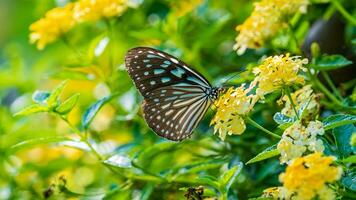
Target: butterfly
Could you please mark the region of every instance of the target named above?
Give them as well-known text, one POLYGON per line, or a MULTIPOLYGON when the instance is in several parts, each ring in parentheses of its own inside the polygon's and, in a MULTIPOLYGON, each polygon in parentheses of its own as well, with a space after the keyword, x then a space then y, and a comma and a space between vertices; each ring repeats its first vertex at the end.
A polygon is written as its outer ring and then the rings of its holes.
POLYGON ((161 51, 147 47, 136 47, 128 51, 125 57, 125 66, 131 78, 134 82, 139 91, 144 98, 142 105, 143 115, 148 126, 159 136, 175 141, 180 141, 191 136, 192 133, 210 106, 224 90, 222 87, 212 87, 208 80, 199 73, 191 68, 187 64, 173 56, 161 51))

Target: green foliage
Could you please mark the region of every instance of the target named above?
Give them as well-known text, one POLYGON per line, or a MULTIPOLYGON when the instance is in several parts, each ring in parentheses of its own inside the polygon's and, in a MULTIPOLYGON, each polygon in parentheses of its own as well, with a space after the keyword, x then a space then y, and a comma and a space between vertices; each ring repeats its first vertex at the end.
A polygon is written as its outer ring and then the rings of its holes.
POLYGON ((352 64, 352 61, 346 59, 344 56, 340 55, 332 55, 328 56, 324 55, 316 58, 312 67, 317 70, 327 70, 338 69, 349 65, 352 64))
POLYGON ((336 114, 338 115, 334 115, 330 116, 323 120, 324 128, 325 130, 332 129, 337 127, 342 126, 349 124, 355 123, 356 121, 356 116, 354 115, 336 114))
POLYGON ((103 105, 109 101, 110 101, 111 97, 109 96, 107 96, 92 104, 85 112, 82 118, 82 123, 81 123, 84 128, 87 129, 91 122, 94 118, 95 116, 103 105))
POLYGON ((253 158, 249 160, 246 164, 250 164, 264 160, 279 155, 279 152, 277 148, 276 150, 276 146, 278 145, 274 145, 272 146, 267 148, 253 158))

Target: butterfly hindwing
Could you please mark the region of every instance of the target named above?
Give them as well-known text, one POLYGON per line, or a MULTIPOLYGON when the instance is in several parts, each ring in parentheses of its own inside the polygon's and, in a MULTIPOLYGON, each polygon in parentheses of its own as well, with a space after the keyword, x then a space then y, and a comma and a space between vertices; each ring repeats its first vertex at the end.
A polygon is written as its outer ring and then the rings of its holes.
POLYGON ((144 116, 147 123, 158 135, 173 140, 181 140, 189 137, 203 116, 210 105, 210 101, 206 98, 209 98, 203 93, 203 89, 199 86, 182 87, 182 85, 175 85, 171 86, 167 86, 161 89, 154 90, 150 95, 150 97, 145 99, 143 106, 144 116))
POLYGON ((159 135, 168 139, 178 141, 189 137, 209 107, 211 102, 207 94, 212 88, 208 81, 202 75, 188 67, 185 63, 170 55, 154 49, 145 47, 138 47, 128 51, 125 58, 125 64, 131 78, 133 79, 136 86, 144 98, 143 109, 144 117, 147 123, 152 130, 159 135))

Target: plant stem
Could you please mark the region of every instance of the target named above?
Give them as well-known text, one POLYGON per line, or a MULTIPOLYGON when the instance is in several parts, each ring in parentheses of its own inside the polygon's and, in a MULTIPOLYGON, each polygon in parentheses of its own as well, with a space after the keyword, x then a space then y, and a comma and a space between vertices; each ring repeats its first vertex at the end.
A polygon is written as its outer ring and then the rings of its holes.
POLYGON ((296 105, 295 105, 293 100, 291 96, 291 93, 289 87, 285 86, 284 87, 284 91, 285 91, 288 98, 291 104, 296 116, 298 120, 300 120, 299 117, 298 113, 296 109, 296 105))
POLYGON ((346 19, 351 23, 354 25, 356 25, 356 20, 355 17, 354 19, 352 15, 348 13, 344 7, 343 7, 339 1, 340 0, 331 0, 332 3, 336 8, 343 16, 346 19))
POLYGON ((324 78, 331 88, 336 96, 342 101, 343 98, 342 97, 338 90, 332 81, 330 77, 325 71, 321 71, 321 73, 324 78))
POLYGON ((97 157, 99 161, 102 161, 103 159, 103 157, 99 154, 88 140, 87 135, 88 134, 82 134, 82 133, 79 129, 69 122, 67 118, 63 116, 60 115, 60 118, 67 123, 67 125, 71 128, 73 132, 77 134, 81 139, 81 141, 83 141, 90 149, 93 154, 97 157))
POLYGON ((307 68, 307 71, 310 78, 313 84, 321 90, 330 100, 338 106, 344 107, 343 106, 343 105, 329 90, 316 78, 314 76, 311 72, 309 68, 307 68))
POLYGON ((248 123, 264 132, 273 137, 276 138, 280 139, 282 137, 266 129, 250 118, 249 117, 245 117, 245 119, 248 123))
POLYGON ((227 200, 228 199, 227 192, 222 192, 221 195, 221 200, 227 200))

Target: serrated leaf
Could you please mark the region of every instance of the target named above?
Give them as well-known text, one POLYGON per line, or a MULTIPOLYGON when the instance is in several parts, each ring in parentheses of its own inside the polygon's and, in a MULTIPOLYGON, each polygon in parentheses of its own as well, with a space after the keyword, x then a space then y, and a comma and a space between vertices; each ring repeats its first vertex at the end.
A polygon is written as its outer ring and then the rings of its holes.
POLYGON ((356 129, 354 125, 350 124, 342 126, 333 129, 333 132, 332 132, 335 138, 337 150, 338 154, 340 158, 345 158, 349 156, 352 153, 352 149, 350 144, 350 140, 352 133, 356 132, 356 129))
POLYGON ((77 102, 79 98, 80 93, 77 93, 73 95, 67 99, 57 107, 55 109, 56 112, 62 114, 66 114, 71 111, 77 102))
POLYGON ((110 157, 104 161, 102 162, 104 163, 115 167, 122 168, 131 168, 132 166, 131 159, 128 157, 124 155, 115 155, 110 157))
POLYGON ((13 115, 16 116, 24 116, 37 113, 44 112, 48 112, 49 110, 50 109, 46 106, 38 104, 34 104, 32 105, 31 105, 27 107, 26 107, 13 115))
POLYGON ((49 96, 50 96, 50 92, 46 91, 35 91, 33 95, 32 96, 32 100, 37 103, 41 104, 45 103, 49 96))
POLYGON ((53 137, 44 137, 32 139, 26 140, 16 144, 10 147, 10 151, 13 153, 21 149, 22 149, 34 146, 40 144, 52 143, 59 142, 67 141, 71 141, 72 140, 66 137, 60 136, 55 136, 53 137))
POLYGON ((343 185, 347 188, 355 192, 356 192, 356 172, 349 172, 351 173, 346 173, 346 175, 341 178, 341 181, 342 185, 343 185))
POLYGON ((348 60, 344 57, 341 55, 324 55, 315 59, 315 61, 314 65, 312 65, 313 68, 319 70, 329 70, 341 68, 346 66, 352 64, 352 61, 348 60))
POLYGON ((280 112, 278 112, 274 114, 273 119, 277 124, 281 125, 286 123, 290 123, 295 121, 295 119, 285 115, 280 112))
POLYGON ((323 119, 324 129, 327 130, 337 127, 349 124, 356 123, 356 117, 355 115, 343 114, 336 114, 338 115, 334 115, 327 117, 324 121, 323 119))
POLYGON ((242 170, 243 166, 244 165, 240 162, 238 165, 233 167, 224 173, 220 176, 219 181, 220 187, 223 187, 225 191, 228 191, 232 184, 235 180, 238 175, 239 175, 242 170))
POLYGON ((50 108, 54 108, 58 106, 59 102, 59 99, 60 95, 62 92, 64 88, 67 83, 67 81, 64 81, 60 83, 57 87, 53 89, 50 95, 47 100, 47 104, 50 108))
POLYGON ((93 104, 88 108, 87 109, 84 114, 82 118, 81 124, 84 129, 87 129, 94 118, 102 106, 106 103, 111 99, 111 96, 108 96, 101 99, 93 104))
POLYGON ((246 164, 249 164, 261 161, 278 155, 280 154, 277 148, 277 144, 274 145, 267 148, 263 151, 257 155, 253 158, 249 160, 246 164))

